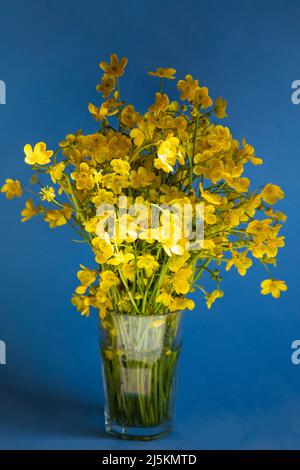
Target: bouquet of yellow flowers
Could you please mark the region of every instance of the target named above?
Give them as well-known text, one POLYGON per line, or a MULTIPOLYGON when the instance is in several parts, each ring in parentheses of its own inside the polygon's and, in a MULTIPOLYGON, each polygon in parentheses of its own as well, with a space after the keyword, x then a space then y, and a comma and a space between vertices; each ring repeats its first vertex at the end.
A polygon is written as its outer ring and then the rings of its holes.
MULTIPOLYGON (((261 293, 278 298, 287 288, 284 281, 275 279, 270 275, 270 266, 275 265, 278 248, 284 246, 284 237, 278 234, 287 216, 271 207, 285 195, 280 187, 270 183, 259 189, 250 189, 250 179, 243 175, 247 164, 262 165, 262 159, 255 155, 254 148, 243 139, 241 145, 232 135, 229 129, 218 122, 226 116, 226 101, 220 97, 213 101, 207 88, 189 75, 177 82, 179 100, 171 101, 165 90, 166 81, 175 79, 176 69, 160 68, 148 74, 158 79, 159 86, 155 99, 143 115, 121 98, 120 80, 128 61, 112 53, 109 63, 101 61, 100 66, 104 73, 96 89, 104 98, 102 104, 88 104, 89 112, 99 125, 99 129, 91 134, 84 134, 80 131, 67 135, 55 151, 47 150, 45 142, 24 146, 25 163, 31 166, 33 173, 31 182, 38 190, 28 189, 40 202, 28 199, 22 212, 22 222, 40 214, 52 229, 69 223, 83 242, 89 245, 95 256, 95 266, 90 268, 81 265, 77 275, 79 282, 71 302, 83 315, 89 316, 91 306, 99 312, 104 334, 102 351, 109 405, 107 420, 115 420, 123 430, 136 426, 154 427, 169 419, 172 382, 178 354, 178 312, 195 307, 194 301, 186 296, 197 288, 203 292, 208 308, 223 295, 220 285, 222 267, 227 271, 234 267, 242 277, 257 258, 268 273, 268 279, 261 282, 261 293), (206 291, 202 282, 204 273, 217 283, 212 293, 206 291), (163 353, 154 358, 153 353, 163 342, 163 353), (130 368, 137 371, 133 380, 128 373, 130 368), (122 363, 123 348, 130 351, 122 363), (138 317, 144 320, 143 326, 136 325, 138 317), (43 182, 46 175, 51 180, 48 185, 43 182), (152 359, 146 358, 147 350, 152 359)), ((23 188, 18 180, 7 179, 1 190, 8 199, 22 195, 23 188)))

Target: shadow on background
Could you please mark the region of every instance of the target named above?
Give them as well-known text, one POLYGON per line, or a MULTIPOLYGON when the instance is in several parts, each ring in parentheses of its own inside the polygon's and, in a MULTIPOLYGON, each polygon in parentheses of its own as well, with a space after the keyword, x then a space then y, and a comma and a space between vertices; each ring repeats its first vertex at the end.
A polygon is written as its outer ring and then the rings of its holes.
POLYGON ((1 423, 0 436, 0 445, 5 432, 16 430, 21 433, 68 435, 69 437, 100 438, 102 439, 107 437, 103 429, 103 410, 100 404, 92 403, 84 398, 82 400, 71 396, 67 396, 53 390, 45 390, 42 385, 30 384, 26 383, 23 388, 18 385, 14 386, 12 382, 0 386, 0 419, 1 423))

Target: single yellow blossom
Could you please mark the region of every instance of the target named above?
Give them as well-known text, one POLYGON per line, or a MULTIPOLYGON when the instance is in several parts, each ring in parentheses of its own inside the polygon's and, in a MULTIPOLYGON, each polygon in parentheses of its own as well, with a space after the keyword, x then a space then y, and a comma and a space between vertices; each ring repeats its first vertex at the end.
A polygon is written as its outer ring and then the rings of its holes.
POLYGON ((174 254, 170 257, 169 264, 168 266, 170 271, 175 272, 176 272, 185 265, 186 261, 189 259, 190 255, 189 253, 185 253, 182 255, 174 255, 174 254))
MULTIPOLYGON (((213 128, 213 132, 208 136, 207 142, 213 151, 219 152, 220 151, 227 151, 231 148, 232 144, 232 137, 229 129, 230 128, 219 125, 218 125, 213 128)), ((233 176, 231 173, 229 176, 233 176)))
POLYGON ((103 120, 108 117, 111 116, 115 115, 118 111, 119 103, 116 102, 115 98, 111 98, 101 104, 100 107, 95 106, 92 102, 88 104, 88 109, 91 114, 95 119, 96 121, 100 121, 103 120))
POLYGON ((280 297, 280 293, 286 291, 287 291, 287 287, 284 281, 280 280, 268 279, 261 282, 261 294, 265 295, 270 294, 276 299, 280 297))
POLYGON ((96 237, 92 240, 92 244, 96 255, 96 262, 100 264, 106 263, 113 255, 113 248, 111 244, 107 241, 104 239, 100 237, 96 237))
POLYGON ((44 201, 50 202, 54 200, 55 198, 56 197, 54 188, 51 186, 45 186, 47 187, 43 187, 40 192, 41 200, 44 201))
POLYGON ((206 87, 197 87, 195 93, 195 95, 192 101, 195 106, 200 106, 200 107, 205 109, 213 105, 213 101, 211 98, 208 93, 208 88, 206 87))
POLYGON ((174 74, 176 73, 176 69, 172 68, 157 68, 155 72, 149 71, 148 73, 149 75, 158 77, 164 79, 164 78, 169 79, 173 79, 175 78, 174 74))
POLYGON ((80 265, 81 269, 82 270, 78 271, 77 276, 82 285, 87 286, 88 286, 95 282, 95 281, 97 277, 97 271, 95 270, 91 270, 87 268, 82 265, 80 265))
POLYGON ((280 200, 284 198, 284 193, 281 188, 277 185, 275 185, 270 183, 265 186, 265 187, 261 193, 261 196, 264 201, 269 204, 272 205, 276 204, 277 200, 280 200))
POLYGON ((132 263, 122 264, 121 270, 124 277, 131 282, 133 282, 135 281, 136 271, 134 266, 132 263))
POLYGON ((102 271, 100 274, 101 281, 100 286, 104 291, 106 291, 110 290, 111 287, 116 286, 120 283, 119 279, 113 271, 107 270, 106 271, 102 271))
POLYGON ((184 152, 183 148, 179 144, 179 139, 171 135, 160 144, 157 152, 158 158, 154 159, 154 164, 155 168, 160 169, 168 173, 173 171, 173 167, 176 163, 177 159, 181 164, 184 164, 184 152))
POLYGON ((130 131, 130 136, 133 140, 134 144, 139 147, 143 145, 145 139, 145 135, 143 131, 138 128, 135 128, 130 131))
POLYGON ((236 267, 240 275, 243 276, 246 274, 247 269, 251 267, 252 265, 252 261, 251 259, 247 257, 247 251, 243 252, 232 252, 232 259, 228 261, 226 267, 226 271, 228 271, 232 266, 236 267))
POLYGON ((96 90, 99 92, 101 92, 104 98, 107 98, 115 88, 116 82, 115 78, 106 74, 104 74, 101 79, 101 83, 97 85, 96 90))
POLYGON ((130 164, 127 162, 121 159, 113 159, 110 163, 111 166, 114 172, 120 175, 128 175, 130 170, 130 164))
POLYGON ((101 219, 101 217, 100 216, 96 216, 83 222, 85 229, 88 233, 96 233, 97 228, 98 224, 101 219))
POLYGON ((265 212, 266 215, 273 218, 274 219, 280 222, 286 222, 287 218, 286 214, 280 211, 274 211, 272 208, 268 207, 265 212))
POLYGON ((82 162, 77 170, 71 173, 71 175, 72 179, 76 181, 76 189, 81 190, 85 189, 90 190, 94 188, 95 182, 93 176, 93 174, 88 164, 84 162, 82 162))
POLYGON ((204 200, 211 204, 216 205, 220 205, 224 199, 222 199, 224 198, 216 193, 213 193, 209 191, 204 190, 203 187, 202 183, 200 183, 200 188, 201 196, 202 196, 204 200))
POLYGON ((119 60, 117 55, 115 54, 111 54, 110 59, 110 63, 103 61, 99 65, 102 70, 110 77, 119 77, 123 75, 126 66, 128 61, 128 59, 124 57, 119 60))
POLYGON ((223 97, 218 97, 215 102, 215 106, 214 110, 217 117, 217 118, 222 119, 228 116, 226 112, 227 105, 227 101, 222 98, 223 97))
POLYGON ((242 193, 247 192, 250 184, 250 180, 248 178, 244 177, 242 178, 237 178, 227 179, 227 181, 228 185, 235 189, 237 192, 242 193))
POLYGON ((188 309, 188 310, 192 310, 195 308, 195 304, 193 300, 179 297, 174 299, 170 306, 170 312, 179 312, 188 309))
POLYGON ((148 277, 149 277, 153 274, 154 270, 158 268, 159 266, 158 262, 155 259, 152 255, 143 255, 138 257, 137 266, 140 269, 144 269, 147 276, 148 277))
POLYGON ((212 205, 205 205, 204 210, 204 220, 207 224, 212 225, 217 223, 217 218, 215 214, 215 207, 212 205))
POLYGON ((19 180, 13 180, 9 178, 7 178, 4 185, 2 186, 1 191, 3 194, 4 192, 7 199, 11 199, 15 197, 21 197, 23 192, 22 189, 21 185, 19 180))
POLYGON ((106 263, 114 266, 118 266, 122 264, 126 264, 130 261, 134 259, 134 254, 132 253, 125 253, 121 251, 118 252, 120 253, 115 254, 114 257, 110 258, 106 263))
POLYGON ((30 144, 26 144, 24 147, 25 159, 25 163, 32 165, 36 164, 41 165, 45 165, 49 163, 52 155, 53 155, 53 151, 51 150, 46 150, 46 144, 43 142, 39 142, 34 146, 34 150, 30 144))
POLYGON ((194 99, 197 87, 198 88, 199 81, 198 80, 194 80, 192 76, 189 74, 185 76, 185 80, 179 80, 177 84, 177 87, 181 92, 180 100, 186 100, 191 101, 194 99))
POLYGON ((44 216, 44 220, 49 223, 50 228, 55 228, 59 226, 65 225, 71 217, 72 215, 73 210, 70 205, 66 205, 63 209, 59 210, 56 209, 52 210, 47 210, 44 216))
POLYGON ((123 124, 130 128, 133 128, 136 124, 139 118, 139 114, 134 110, 134 106, 132 105, 128 105, 124 107, 121 113, 120 120, 122 123, 123 124))
POLYGON ((148 186, 154 181, 156 177, 154 172, 150 171, 143 167, 139 167, 137 171, 133 170, 132 170, 130 174, 131 180, 131 187, 135 189, 136 189, 148 186))
POLYGON ((116 199, 114 195, 111 191, 107 191, 106 189, 100 189, 92 199, 92 201, 95 205, 97 207, 101 205, 102 204, 111 204, 111 205, 115 204, 116 200, 116 199))
POLYGON ((214 303, 216 299, 221 298, 223 297, 224 293, 222 290, 217 289, 212 292, 205 295, 206 302, 208 309, 210 309, 212 304, 214 303))
POLYGON ((161 303, 166 307, 170 307, 171 303, 172 303, 173 299, 171 295, 167 293, 161 293, 156 297, 156 301, 159 303, 161 303))
POLYGON ((149 111, 158 114, 161 112, 166 110, 169 105, 169 99, 167 95, 168 94, 163 94, 159 92, 158 91, 155 95, 155 103, 149 107, 149 111))
POLYGON ((24 222, 29 220, 34 216, 38 214, 38 210, 34 207, 33 201, 30 199, 25 203, 25 208, 22 210, 21 215, 22 217, 21 222, 24 222))
POLYGON ((263 162, 264 161, 260 158, 255 156, 255 152, 254 147, 249 144, 247 144, 246 140, 243 138, 242 140, 243 148, 241 151, 242 156, 248 161, 248 160, 254 165, 261 165, 263 162))
POLYGON ((61 180, 63 173, 65 169, 65 164, 62 162, 60 162, 52 167, 49 172, 51 177, 52 181, 54 184, 61 180))
POLYGON ((90 313, 90 300, 87 296, 81 295, 74 295, 71 300, 72 304, 76 307, 78 311, 80 311, 82 316, 84 316, 89 317, 90 313))
POLYGON ((190 288, 190 279, 193 273, 192 269, 188 268, 180 268, 174 275, 172 281, 172 285, 174 288, 177 294, 186 294, 189 292, 190 288))

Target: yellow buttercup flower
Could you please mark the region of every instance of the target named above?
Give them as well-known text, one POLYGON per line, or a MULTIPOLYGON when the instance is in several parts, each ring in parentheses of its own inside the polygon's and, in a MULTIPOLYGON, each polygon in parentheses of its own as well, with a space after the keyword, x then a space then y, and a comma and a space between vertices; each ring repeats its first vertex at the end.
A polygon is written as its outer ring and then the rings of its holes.
POLYGON ((190 255, 189 253, 185 253, 182 255, 174 255, 174 254, 170 257, 169 264, 168 266, 170 271, 175 272, 176 272, 185 265, 186 261, 189 259, 190 255))
POLYGON ((136 124, 139 118, 139 114, 135 111, 133 105, 128 105, 124 107, 121 113, 120 120, 122 123, 123 124, 130 128, 133 128, 136 124))
POLYGON ((83 286, 87 287, 94 283, 97 277, 97 271, 95 270, 91 270, 87 268, 82 265, 79 266, 82 268, 79 272, 78 270, 77 276, 82 285, 83 286))
POLYGON ((217 118, 222 119, 228 116, 226 112, 227 105, 227 101, 222 98, 223 97, 218 97, 215 102, 215 106, 214 110, 217 117, 217 118))
POLYGON ((97 237, 92 240, 92 244, 96 254, 96 262, 100 264, 106 263, 113 255, 114 254, 112 245, 107 241, 106 240, 99 237, 97 237))
POLYGON ((76 189, 81 190, 85 189, 90 190, 94 188, 95 184, 95 183, 91 169, 87 163, 83 162, 79 165, 79 169, 71 173, 71 175, 72 179, 76 181, 76 189))
POLYGON ((128 59, 124 57, 119 60, 117 55, 115 54, 111 54, 110 59, 110 63, 103 61, 99 65, 102 70, 110 77, 119 77, 123 75, 126 65, 127 65, 128 59))
POLYGON ((248 160, 254 165, 261 165, 263 162, 264 161, 260 158, 255 156, 255 152, 254 147, 248 144, 247 143, 245 139, 243 138, 242 140, 243 148, 241 152, 242 156, 246 159, 247 162, 248 160))
POLYGON ((97 207, 101 205, 102 204, 111 204, 111 205, 115 204, 116 200, 115 196, 114 196, 113 192, 109 191, 108 191, 105 189, 100 189, 92 199, 92 201, 95 205, 97 207))
POLYGON ((215 205, 219 205, 222 203, 223 199, 223 197, 215 193, 212 193, 203 189, 203 186, 201 182, 199 186, 200 188, 200 193, 204 200, 211 204, 215 205))
POLYGON ((21 185, 19 180, 12 180, 11 178, 7 178, 4 185, 2 186, 1 191, 3 194, 4 192, 7 199, 11 199, 15 197, 21 197, 23 192, 22 189, 21 185))
POLYGON ((195 304, 193 300, 185 298, 179 297, 173 300, 170 306, 170 312, 179 312, 187 309, 188 310, 192 310, 195 308, 195 304))
POLYGON ((133 170, 132 170, 130 175, 131 177, 131 187, 135 189, 136 189, 149 186, 154 181, 156 177, 154 172, 150 171, 143 167, 139 167, 137 171, 133 170))
POLYGON ((208 93, 208 88, 206 87, 197 87, 195 91, 195 95, 192 101, 195 106, 200 107, 205 109, 213 105, 213 101, 211 98, 208 93))
POLYGON ((192 76, 189 74, 185 76, 185 80, 179 80, 177 84, 177 87, 181 92, 180 100, 185 100, 192 101, 194 98, 199 84, 198 80, 194 80, 192 76))
POLYGON ((49 173, 51 173, 50 174, 52 181, 54 184, 61 180, 63 173, 65 169, 65 164, 62 162, 60 162, 52 167, 49 173))
POLYGON ((101 219, 101 216, 95 216, 90 219, 83 222, 85 229, 88 233, 96 233, 97 227, 101 219))
POLYGON ((88 104, 88 109, 91 114, 96 120, 97 121, 101 121, 110 116, 112 116, 118 113, 118 108, 120 105, 115 100, 115 98, 111 98, 106 101, 100 105, 100 107, 95 106, 92 102, 88 104))
POLYGON ((205 295, 206 302, 208 309, 210 309, 212 305, 215 301, 217 299, 223 297, 224 293, 224 292, 218 289, 217 289, 212 292, 205 295))
POLYGON ((87 296, 81 295, 74 295, 71 300, 72 304, 76 307, 78 311, 80 311, 82 316, 84 316, 89 317, 90 313, 90 300, 87 296))
POLYGON ((101 281, 100 285, 102 290, 106 291, 111 289, 111 287, 116 286, 120 283, 119 279, 113 271, 107 270, 106 271, 102 271, 100 274, 101 281))
POLYGON ((217 223, 217 218, 215 214, 215 207, 212 205, 205 205, 204 210, 204 221, 208 224, 212 225, 217 223))
POLYGON ((124 277, 131 282, 135 282, 136 272, 134 265, 132 263, 122 264, 121 270, 124 277))
POLYGON ((138 146, 142 146, 144 142, 145 138, 145 135, 143 131, 138 128, 133 128, 130 133, 130 136, 133 140, 135 145, 138 146))
POLYGON ((144 269, 147 276, 148 277, 149 277, 153 274, 154 270, 158 268, 160 266, 152 255, 143 255, 138 257, 137 266, 140 269, 144 269))
POLYGON ((27 201, 26 200, 25 207, 22 211, 21 214, 22 217, 21 222, 24 222, 29 220, 34 216, 38 214, 38 210, 34 207, 33 201, 31 199, 27 201))
POLYGON ((157 153, 158 157, 154 161, 154 165, 156 169, 161 169, 167 173, 173 172, 173 167, 176 163, 177 159, 181 164, 184 164, 184 152, 183 148, 179 144, 179 139, 171 135, 165 140, 161 143, 158 149, 157 153))
POLYGON ((115 194, 119 194, 121 193, 123 189, 128 187, 130 183, 128 177, 125 175, 119 175, 115 173, 111 173, 113 174, 107 174, 103 179, 103 183, 108 189, 112 189, 115 194))
POLYGON ((252 265, 252 261, 251 259, 247 257, 247 252, 233 252, 232 255, 232 259, 228 261, 226 267, 226 271, 228 271, 232 266, 236 267, 240 275, 243 276, 246 274, 247 269, 251 267, 252 265))
POLYGON ((219 125, 218 125, 213 128, 213 132, 209 137, 207 141, 209 145, 213 150, 218 152, 224 150, 222 151, 226 151, 230 149, 232 145, 232 137, 229 129, 230 128, 219 125))
POLYGON ((228 178, 227 181, 228 185, 235 189, 237 192, 242 193, 247 192, 250 184, 250 180, 247 178, 243 178, 228 178))
POLYGON ((45 186, 47 187, 42 188, 40 192, 42 202, 43 201, 45 201, 50 202, 54 200, 56 196, 55 193, 55 191, 53 187, 45 186))
POLYGON ((115 78, 106 74, 104 74, 101 79, 101 83, 96 87, 97 91, 102 93, 103 97, 106 98, 110 95, 115 88, 116 82, 115 78))
POLYGON ((114 257, 113 257, 106 262, 111 265, 118 266, 122 264, 126 264, 135 258, 133 253, 123 253, 121 250, 120 252, 114 255, 114 257))
POLYGON ((49 163, 52 155, 53 155, 53 151, 51 150, 46 150, 46 144, 43 142, 39 142, 34 146, 34 150, 30 144, 26 144, 24 147, 25 159, 25 163, 32 165, 38 164, 39 165, 45 165, 49 163))
POLYGON ((267 241, 266 244, 265 252, 266 254, 269 258, 273 258, 277 256, 278 250, 279 247, 283 247, 285 246, 284 237, 278 237, 276 238, 272 238, 267 241))
POLYGON ((59 210, 53 209, 55 210, 47 210, 44 217, 44 220, 49 223, 50 228, 55 228, 59 226, 65 225, 71 217, 73 212, 72 208, 68 205, 66 205, 63 209, 59 210))
POLYGON ((286 214, 280 211, 274 211, 273 209, 269 208, 267 208, 265 214, 270 217, 278 221, 282 222, 286 222, 287 218, 286 214))
POLYGON ((186 294, 189 292, 190 288, 190 279, 193 273, 192 269, 186 268, 180 268, 174 275, 172 280, 172 284, 177 294, 186 294))
POLYGON ((268 279, 261 282, 261 294, 265 295, 270 294, 276 299, 280 297, 280 293, 286 291, 287 287, 284 281, 280 280, 268 279))
POLYGON ((173 299, 171 295, 167 293, 161 293, 156 297, 156 301, 159 303, 161 303, 166 307, 170 307, 170 306, 172 303, 173 299))
POLYGON ((261 193, 261 196, 264 201, 269 204, 272 205, 276 204, 277 201, 283 199, 284 197, 284 193, 281 188, 277 185, 274 185, 270 183, 265 186, 265 187, 261 193))
POLYGON ((157 113, 157 114, 161 112, 166 110, 169 105, 169 99, 167 95, 168 94, 163 94, 159 92, 158 91, 155 95, 155 103, 149 107, 149 111, 152 112, 157 113))
POLYGON ((171 236, 170 238, 166 238, 165 236, 162 236, 158 238, 158 240, 161 244, 164 250, 167 254, 168 256, 177 255, 181 256, 185 253, 188 243, 185 239, 179 238, 175 236, 171 236))
POLYGON ((167 173, 169 173, 173 171, 173 167, 169 162, 167 157, 166 154, 161 154, 159 157, 154 160, 154 164, 155 168, 159 170, 160 169, 167 173))
POLYGON ((114 172, 120 175, 129 175, 130 168, 130 164, 127 162, 123 160, 119 159, 113 159, 110 163, 111 166, 114 172))
POLYGON ((176 73, 176 69, 172 68, 157 68, 155 72, 149 71, 148 73, 149 75, 158 77, 164 79, 164 78, 169 79, 173 79, 175 78, 174 74, 176 73))

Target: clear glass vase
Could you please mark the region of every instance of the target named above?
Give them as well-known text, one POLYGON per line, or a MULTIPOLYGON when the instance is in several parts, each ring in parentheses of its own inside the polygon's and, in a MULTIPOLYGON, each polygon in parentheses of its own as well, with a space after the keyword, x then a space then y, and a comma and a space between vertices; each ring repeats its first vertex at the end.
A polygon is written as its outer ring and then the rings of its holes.
POLYGON ((112 313, 108 314, 100 323, 100 340, 105 398, 105 426, 108 433, 124 439, 149 440, 163 436, 171 431, 174 413, 176 381, 178 361, 181 347, 181 312, 174 312, 161 315, 135 315, 112 313))

